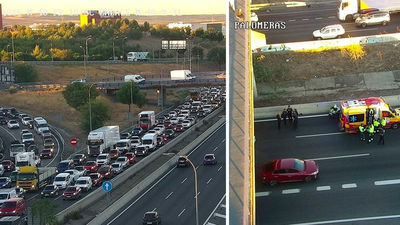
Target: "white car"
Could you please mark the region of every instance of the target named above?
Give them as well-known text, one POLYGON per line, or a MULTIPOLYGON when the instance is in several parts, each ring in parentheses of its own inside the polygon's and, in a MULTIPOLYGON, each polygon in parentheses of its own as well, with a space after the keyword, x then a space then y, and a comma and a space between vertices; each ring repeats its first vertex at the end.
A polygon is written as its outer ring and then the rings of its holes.
POLYGON ((117 174, 118 174, 122 172, 123 170, 122 164, 120 163, 114 163, 112 164, 111 165, 112 169, 116 175, 117 174))
POLYGON ((185 109, 189 109, 191 106, 192 105, 188 102, 185 102, 183 105, 183 106, 185 109))
POLYGON ((141 145, 141 140, 139 139, 131 139, 131 145, 132 149, 134 149, 138 146, 141 145))
POLYGON ((173 117, 177 116, 177 112, 175 111, 170 111, 168 115, 171 117, 173 117))
POLYGON ((179 114, 177 117, 178 121, 182 121, 186 119, 186 115, 182 114, 179 114))
POLYGON ((19 121, 13 120, 9 120, 7 124, 8 128, 11 129, 18 129, 20 126, 18 122, 19 121))
POLYGON ((129 161, 127 157, 123 156, 119 157, 118 157, 115 162, 116 163, 117 163, 121 164, 122 168, 124 168, 128 166, 129 165, 129 161))
POLYGON ((140 83, 145 81, 145 77, 144 79, 141 75, 137 75, 138 74, 134 75, 125 75, 124 80, 126 81, 124 82, 129 82, 133 81, 135 83, 140 83))
POLYGON ((22 134, 22 143, 26 143, 30 142, 33 143, 35 142, 34 137, 35 136, 31 133, 26 133, 22 134))
POLYGON ((211 113, 213 109, 212 105, 208 104, 203 106, 203 111, 208 114, 209 113, 211 113))
POLYGON ((92 187, 92 181, 90 177, 86 176, 85 177, 81 177, 76 181, 75 186, 79 187, 83 190, 85 191, 89 191, 92 187))
POLYGON ((319 39, 317 40, 326 39, 340 38, 345 34, 345 30, 342 25, 338 24, 334 24, 336 25, 332 25, 326 26, 324 27, 319 30, 314 31, 313 34, 314 39, 319 39))
POLYGON ((32 120, 32 118, 28 117, 23 117, 22 120, 22 124, 26 126, 30 125, 29 124, 32 120))
POLYGON ((173 124, 177 124, 179 121, 180 120, 176 117, 174 117, 170 119, 170 122, 173 124))
POLYGON ((64 171, 64 173, 69 173, 71 176, 74 182, 75 182, 79 179, 79 175, 82 174, 77 170, 73 169, 69 169, 69 170, 64 171))
POLYGON ((0 192, 0 205, 1 205, 7 200, 13 198, 17 198, 19 197, 17 193, 16 192, 15 188, 11 188, 13 189, 2 189, 0 192))
POLYGON ((104 164, 110 164, 111 160, 111 158, 109 154, 107 154, 103 153, 103 154, 98 155, 96 159, 96 161, 99 165, 100 166, 104 164))
POLYGON ((190 120, 183 120, 182 122, 182 126, 186 128, 189 128, 192 124, 190 120))
POLYGON ((73 180, 72 176, 68 173, 59 173, 54 179, 54 180, 53 184, 57 186, 60 189, 64 189, 68 186, 73 182, 73 180))
POLYGON ((156 126, 156 128, 160 128, 162 132, 162 134, 165 130, 165 126, 162 124, 160 124, 156 126))
POLYGON ((155 127, 154 130, 155 130, 157 135, 161 135, 163 131, 160 127, 155 127))

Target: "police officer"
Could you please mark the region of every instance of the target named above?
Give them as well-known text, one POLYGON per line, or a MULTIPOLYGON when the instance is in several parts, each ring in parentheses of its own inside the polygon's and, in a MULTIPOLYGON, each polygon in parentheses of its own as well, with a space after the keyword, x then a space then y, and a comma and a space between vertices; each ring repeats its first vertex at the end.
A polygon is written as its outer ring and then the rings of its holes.
POLYGON ((365 141, 365 129, 361 124, 359 127, 360 135, 360 139, 361 141, 365 141))
POLYGON ((374 110, 371 108, 370 107, 368 114, 369 112, 369 123, 372 123, 373 122, 374 114, 374 110))
POLYGON ((367 129, 368 134, 369 138, 368 143, 371 143, 373 141, 374 131, 374 126, 371 124, 370 123, 367 129))
POLYGON ((278 130, 280 130, 281 124, 281 118, 279 114, 276 115, 277 122, 278 130))
POLYGON ((286 125, 287 113, 286 109, 283 109, 282 114, 281 112, 281 117, 283 120, 285 127, 286 125))
POLYGON ((293 116, 293 111, 291 107, 290 106, 289 104, 288 107, 286 111, 287 111, 287 115, 289 120, 289 125, 291 125, 293 116))
POLYGON ((378 121, 374 119, 373 122, 374 129, 377 131, 378 127, 380 126, 380 122, 378 122, 378 121))
POLYGON ((384 139, 385 129, 381 127, 378 129, 379 135, 379 137, 378 146, 381 142, 383 146, 384 144, 384 139))
POLYGON ((298 123, 298 121, 299 117, 298 119, 299 113, 298 115, 297 109, 294 109, 293 116, 293 121, 294 129, 297 129, 298 123))
POLYGON ((386 118, 382 118, 380 122, 382 128, 385 128, 386 124, 386 118))

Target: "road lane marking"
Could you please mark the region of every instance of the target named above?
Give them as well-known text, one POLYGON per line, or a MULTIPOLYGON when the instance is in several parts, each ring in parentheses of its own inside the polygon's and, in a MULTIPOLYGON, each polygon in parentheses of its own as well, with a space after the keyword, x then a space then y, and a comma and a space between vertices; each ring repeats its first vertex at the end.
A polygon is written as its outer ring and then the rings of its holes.
POLYGON ((210 214, 203 224, 204 225, 210 225, 213 223, 208 222, 218 208, 221 203, 222 203, 226 196, 226 193, 225 193, 214 209, 210 214))
POLYGON ((297 20, 293 19, 289 19, 291 20, 288 20, 288 22, 295 22, 297 20))
POLYGON ((198 166, 194 168, 196 169, 196 170, 200 167, 198 166))
POLYGON ((214 216, 218 217, 223 218, 225 219, 226 217, 227 216, 219 213, 214 213, 214 216))
POLYGON ((155 212, 157 208, 155 208, 151 211, 155 212))
POLYGON ((355 183, 350 183, 348 184, 343 184, 342 187, 344 189, 352 188, 356 188, 357 186, 357 184, 355 183))
POLYGON ((226 208, 226 205, 224 204, 219 205, 223 208, 226 208))
POLYGON ((218 224, 210 223, 212 222, 207 222, 207 224, 205 225, 216 225, 218 224))
POLYGON ((326 157, 320 158, 306 159, 309 160, 319 161, 324 160, 337 159, 348 158, 359 157, 368 156, 371 154, 369 153, 366 153, 364 154, 347 155, 340 156, 326 157))
POLYGON ((184 209, 180 212, 182 213, 179 213, 178 217, 180 217, 185 211, 185 209, 184 209))
MULTIPOLYGON (((197 196, 199 196, 200 192, 198 192, 197 196)), ((193 197, 196 198, 196 196, 193 197)))
POLYGON ((188 179, 186 178, 183 180, 182 180, 181 184, 182 184, 188 179))
POLYGON ((290 224, 293 225, 315 225, 326 224, 341 223, 348 222, 361 221, 374 220, 385 219, 400 218, 400 215, 389 215, 387 216, 382 216, 368 217, 364 217, 348 219, 332 220, 328 221, 324 221, 310 222, 302 223, 290 224))
POLYGON ((328 18, 332 19, 337 17, 333 16, 329 16, 328 18))
POLYGON ((282 194, 290 194, 299 193, 300 191, 300 189, 285 189, 287 190, 282 190, 282 194))
POLYGON ((207 185, 211 182, 212 178, 211 178, 207 181, 207 185))
POLYGON ((321 17, 318 17, 314 19, 319 20, 324 19, 321 17))
POLYGON ((267 196, 271 193, 269 192, 258 192, 258 194, 257 192, 255 196, 258 197, 262 197, 267 196))
POLYGON ((220 142, 222 143, 225 142, 226 139, 224 139, 220 142))
POLYGON ((17 138, 9 131, 5 128, 0 126, 3 130, 4 130, 14 138, 14 140, 17 140, 17 138))
POLYGON ((39 195, 37 194, 34 195, 30 198, 25 201, 29 201, 33 199, 37 196, 39 195))
POLYGON ((396 179, 394 180, 390 180, 376 181, 375 180, 374 185, 378 186, 385 185, 400 184, 400 179, 396 179))
POLYGON ((336 132, 332 133, 325 133, 319 134, 303 135, 297 136, 294 138, 303 138, 316 137, 325 136, 338 135, 347 134, 344 132, 336 132))
POLYGON ((57 197, 53 199, 56 200, 62 197, 62 194, 57 197))
POLYGON ((219 172, 222 168, 222 167, 221 165, 218 169, 219 172))
POLYGON ((213 151, 214 152, 219 148, 217 147, 215 147, 213 151))
POLYGON ((307 18, 305 18, 301 20, 305 21, 308 21, 310 19, 307 18))
POLYGON ((166 196, 165 200, 169 198, 173 193, 172 191, 168 196, 166 196))
POLYGON ((329 186, 319 186, 315 189, 318 191, 324 191, 331 190, 331 187, 329 186))
MULTIPOLYGON (((328 116, 328 114, 318 114, 316 115, 311 115, 303 116, 299 116, 299 119, 311 118, 324 117, 328 116)), ((274 118, 270 118, 272 119, 262 119, 253 121, 256 123, 259 122, 268 122, 275 121, 278 119, 274 118)))
POLYGON ((371 28, 369 29, 364 29, 352 30, 346 31, 349 32, 361 32, 369 30, 377 30, 377 28, 371 28))

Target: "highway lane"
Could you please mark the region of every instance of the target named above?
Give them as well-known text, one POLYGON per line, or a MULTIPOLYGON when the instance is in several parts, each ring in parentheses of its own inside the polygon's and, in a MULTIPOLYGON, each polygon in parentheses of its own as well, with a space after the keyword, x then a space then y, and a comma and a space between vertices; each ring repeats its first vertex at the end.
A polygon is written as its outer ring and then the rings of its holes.
POLYGON ((259 19, 258 21, 266 21, 270 22, 281 21, 286 21, 286 28, 282 30, 258 30, 266 35, 267 44, 272 44, 294 42, 305 41, 309 41, 313 40, 312 32, 327 25, 338 24, 342 24, 347 33, 343 37, 356 37, 381 34, 386 33, 394 33, 399 32, 398 24, 400 24, 400 14, 391 14, 391 23, 386 26, 379 25, 375 26, 370 26, 366 28, 357 27, 354 22, 342 22, 337 19, 337 4, 323 4, 321 5, 316 5, 309 8, 305 7, 286 8, 272 11, 273 12, 260 11, 256 11, 259 19))
MULTIPOLYGON (((173 168, 161 179, 150 187, 147 192, 134 199, 123 208, 124 210, 118 212, 103 224, 116 224, 141 223, 143 215, 146 211, 157 211, 160 215, 163 224, 172 224, 176 225, 195 224, 194 176, 192 168, 173 168)), ((225 168, 226 164, 225 157, 225 125, 222 125, 214 134, 210 136, 191 153, 189 157, 197 168, 198 176, 199 220, 202 225, 210 214, 220 202, 225 193, 225 168), (218 161, 217 165, 213 166, 202 166, 203 156, 207 153, 214 153, 218 161)))
MULTIPOLYGON (((255 123, 256 147, 256 198, 257 220, 258 224, 286 224, 323 221, 330 221, 326 224, 337 224, 340 219, 364 218, 360 224, 369 223, 374 224, 368 217, 395 215, 400 203, 397 199, 399 195, 400 175, 396 172, 400 170, 400 152, 397 147, 400 141, 398 137, 400 130, 387 129, 385 140, 385 146, 377 145, 377 136, 373 143, 360 142, 359 135, 342 133, 338 131, 337 123, 325 117, 300 119, 298 130, 284 126, 279 132, 275 121, 255 123), (307 183, 303 182, 282 184, 272 187, 262 184, 260 174, 263 163, 276 158, 288 158, 315 159, 320 166, 320 176, 318 180, 307 183)), ((400 218, 379 218, 379 222, 373 221, 377 224, 400 224, 400 218)), ((346 219, 343 224, 351 224, 346 219)))

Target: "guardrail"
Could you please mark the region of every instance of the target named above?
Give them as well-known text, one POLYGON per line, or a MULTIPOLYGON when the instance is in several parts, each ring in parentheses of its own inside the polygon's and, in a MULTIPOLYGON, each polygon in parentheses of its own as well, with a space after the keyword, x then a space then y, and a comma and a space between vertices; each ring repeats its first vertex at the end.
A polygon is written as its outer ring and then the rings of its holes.
MULTIPOLYGON (((134 175, 143 168, 149 164, 155 159, 159 157, 181 141, 185 138, 190 134, 192 134, 194 130, 202 125, 202 122, 219 114, 226 107, 222 106, 210 114, 206 117, 200 120, 194 125, 180 135, 169 142, 142 160, 138 162, 129 168, 120 175, 115 177, 111 181, 114 187, 116 187, 121 184, 134 175)), ((57 214, 56 216, 59 221, 62 221, 66 215, 73 212, 82 210, 98 201, 100 199, 106 197, 106 193, 100 188, 98 188, 92 192, 85 197, 57 214)))
MULTIPOLYGON (((146 81, 142 83, 138 84, 139 88, 151 88, 163 86, 166 87, 174 87, 195 86, 203 86, 201 85, 207 86, 212 85, 214 86, 225 85, 225 80, 227 80, 223 78, 207 79, 199 79, 195 78, 197 79, 185 80, 172 80, 150 81, 146 81)), ((99 88, 104 89, 118 89, 127 82, 114 82, 112 83, 98 83, 94 84, 99 88)))
MULTIPOLYGON (((188 59, 180 58, 158 58, 160 59, 154 58, 156 59, 149 59, 145 61, 133 61, 111 60, 107 60, 91 61, 87 61, 88 66, 89 65, 94 64, 129 64, 158 63, 185 63, 183 62, 189 63, 188 59)), ((33 65, 83 65, 83 61, 81 60, 79 61, 19 61, 22 62, 27 63, 33 65)), ((203 60, 205 59, 199 61, 203 62, 201 63, 208 62, 212 62, 209 60, 203 60)), ((192 62, 197 59, 192 58, 192 62)))

